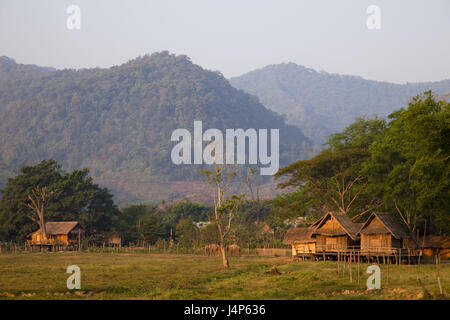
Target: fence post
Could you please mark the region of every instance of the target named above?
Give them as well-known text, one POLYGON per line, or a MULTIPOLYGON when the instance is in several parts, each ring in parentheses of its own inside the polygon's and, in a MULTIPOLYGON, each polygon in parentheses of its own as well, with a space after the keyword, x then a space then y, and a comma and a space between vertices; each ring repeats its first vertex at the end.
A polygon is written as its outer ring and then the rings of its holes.
POLYGON ((337 264, 338 276, 340 272, 340 252, 338 249, 337 254, 337 264))
POLYGON ((436 262, 436 266, 437 280, 440 292, 440 295, 443 295, 443 291, 440 279, 439 264, 438 262, 440 262, 438 258, 438 254, 435 255, 436 262))
POLYGON ((389 268, 390 262, 390 258, 388 255, 387 268, 387 283, 389 286, 389 268))
POLYGON ((360 282, 360 252, 358 252, 357 263, 357 273, 358 271, 357 277, 358 285, 360 282))
POLYGON ((349 262, 349 274, 350 282, 352 282, 352 251, 350 251, 349 262))

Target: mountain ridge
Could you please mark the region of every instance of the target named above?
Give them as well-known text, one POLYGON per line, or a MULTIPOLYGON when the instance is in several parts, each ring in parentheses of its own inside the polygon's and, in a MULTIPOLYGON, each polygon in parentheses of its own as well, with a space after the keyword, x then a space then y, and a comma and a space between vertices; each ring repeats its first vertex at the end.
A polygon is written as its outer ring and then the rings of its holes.
MULTIPOLYGON (((53 158, 62 164, 65 170, 87 167, 97 181, 111 181, 108 185, 120 196, 121 191, 116 179, 124 181, 135 181, 136 188, 143 180, 152 184, 159 183, 163 186, 175 181, 201 181, 200 166, 185 165, 177 166, 171 163, 170 150, 176 144, 170 141, 171 133, 178 128, 192 129, 194 120, 202 120, 205 128, 216 128, 222 130, 229 128, 275 128, 280 129, 280 165, 311 156, 312 151, 310 142, 297 127, 286 125, 282 117, 264 107, 257 98, 233 87, 220 73, 206 70, 190 61, 189 57, 164 51, 133 59, 118 66, 78 70, 66 69, 49 72, 44 68, 41 73, 35 67, 19 66, 9 69, 18 71, 5 81, 0 81, 0 110, 3 120, 0 124, 0 174, 3 179, 16 173, 21 166, 34 164, 44 159, 53 158), (33 71, 30 77, 24 70, 33 71)), ((133 187, 127 186, 125 199, 132 197, 133 187)), ((155 194, 168 196, 171 192, 158 190, 155 194)), ((175 197, 183 197, 178 188, 175 197)))
POLYGON ((385 81, 367 80, 362 77, 353 75, 345 75, 316 70, 291 62, 275 64, 251 71, 238 77, 233 77, 228 80, 235 87, 257 96, 266 107, 285 116, 289 124, 297 125, 302 128, 303 132, 317 144, 321 145, 328 135, 342 130, 358 117, 386 116, 394 110, 406 105, 412 97, 423 92, 432 89, 437 95, 446 93, 450 91, 450 79, 433 82, 423 82, 400 84, 392 83, 385 81))

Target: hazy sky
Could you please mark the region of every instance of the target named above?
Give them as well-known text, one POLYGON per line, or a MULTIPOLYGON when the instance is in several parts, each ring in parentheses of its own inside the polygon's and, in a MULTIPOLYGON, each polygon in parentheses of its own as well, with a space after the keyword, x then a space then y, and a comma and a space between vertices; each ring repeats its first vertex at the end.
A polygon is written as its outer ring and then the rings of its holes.
POLYGON ((220 71, 227 77, 236 76, 266 65, 290 61, 316 69, 336 73, 359 75, 369 79, 399 82, 435 81, 450 78, 450 0, 413 1, 409 0, 340 0, 319 1, 281 0, 50 0, 0 0, 0 55, 6 55, 21 63, 29 63, 60 68, 107 67, 123 63, 139 55, 165 50, 190 56, 192 61, 207 69, 220 71), (81 8, 81 30, 69 30, 66 26, 67 15, 66 10, 71 3, 81 8), (381 10, 381 30, 369 30, 366 25, 367 16, 366 10, 369 5, 378 5, 381 10))

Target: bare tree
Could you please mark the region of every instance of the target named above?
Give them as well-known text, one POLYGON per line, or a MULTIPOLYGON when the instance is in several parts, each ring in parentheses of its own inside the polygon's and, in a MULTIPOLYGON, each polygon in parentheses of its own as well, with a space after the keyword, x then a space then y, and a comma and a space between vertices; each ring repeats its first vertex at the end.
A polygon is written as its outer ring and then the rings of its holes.
POLYGON ((250 182, 252 175, 257 171, 254 169, 249 169, 247 173, 248 188, 250 192, 253 210, 255 210, 256 216, 256 222, 259 223, 261 218, 262 218, 263 204, 260 198, 259 193, 260 188, 259 185, 256 185, 256 196, 255 198, 255 193, 253 188, 253 184, 251 183, 250 182))
POLYGON ((45 211, 48 204, 51 199, 56 191, 49 191, 47 187, 41 187, 37 186, 32 189, 32 193, 27 197, 31 203, 26 203, 26 206, 32 209, 37 216, 37 219, 33 214, 27 217, 34 221, 40 226, 45 242, 48 238, 47 233, 45 222, 45 211))
POLYGON ((381 205, 381 202, 373 195, 368 194, 368 180, 366 176, 361 175, 362 166, 369 156, 366 150, 355 148, 350 148, 333 152, 325 151, 310 160, 301 160, 279 170, 277 177, 287 177, 288 179, 280 183, 279 187, 283 188, 290 187, 299 187, 307 191, 311 198, 316 200, 319 204, 325 206, 328 210, 337 211, 347 215, 351 215, 354 221, 358 219, 365 214, 375 209, 381 205))
MULTIPOLYGON (((394 201, 394 204, 397 211, 402 221, 405 225, 407 228, 410 234, 411 238, 414 242, 420 251, 421 247, 419 239, 419 233, 418 235, 419 230, 417 230, 417 215, 415 211, 406 209, 401 210, 396 201, 394 201)), ((425 233, 424 231, 424 236, 423 241, 425 241, 425 233)))
MULTIPOLYGON (((364 180, 361 176, 349 177, 342 173, 335 174, 337 175, 326 180, 313 179, 309 180, 312 189, 317 195, 321 196, 324 201, 327 202, 326 207, 332 210, 335 208, 340 212, 347 215, 353 207, 361 194, 367 189, 368 182, 364 180), (358 188, 354 188, 357 184, 358 188)), ((381 202, 373 196, 363 208, 360 208, 360 212, 356 215, 352 217, 352 221, 355 221, 366 213, 375 209, 381 206, 381 202)))
MULTIPOLYGON (((245 193, 237 194, 233 193, 231 189, 232 178, 236 176, 236 171, 232 170, 229 165, 218 165, 215 160, 214 165, 214 170, 201 170, 201 173, 205 176, 205 180, 212 186, 214 205, 214 219, 217 225, 219 236, 219 244, 223 265, 225 268, 229 268, 229 263, 226 248, 226 240, 232 228, 232 219, 237 213, 240 202, 245 196, 245 193)), ((251 174, 247 175, 246 184, 248 184, 251 178, 251 174)))

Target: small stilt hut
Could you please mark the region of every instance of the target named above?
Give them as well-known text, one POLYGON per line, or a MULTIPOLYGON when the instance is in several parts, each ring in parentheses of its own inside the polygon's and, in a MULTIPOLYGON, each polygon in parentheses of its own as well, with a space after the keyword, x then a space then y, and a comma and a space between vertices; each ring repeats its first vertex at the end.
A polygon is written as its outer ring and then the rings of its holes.
POLYGON ((423 252, 423 256, 433 257, 437 255, 443 258, 450 258, 450 237, 444 237, 437 235, 428 235, 424 238, 423 236, 419 240, 419 244, 423 252))
POLYGON ((352 222, 348 216, 342 213, 328 212, 316 223, 314 229, 311 233, 311 237, 316 239, 316 252, 335 252, 353 249, 359 249, 359 241, 358 232, 361 224, 352 222))
POLYGON ((56 250, 61 248, 66 249, 76 247, 80 247, 81 243, 81 237, 84 231, 77 221, 69 221, 65 222, 46 222, 47 239, 45 239, 42 230, 40 229, 35 232, 31 234, 31 240, 27 242, 27 245, 32 248, 34 247, 47 248, 56 250))
POLYGON ((372 213, 366 222, 362 226, 358 234, 360 235, 361 241, 361 253, 387 254, 391 254, 399 250, 404 247, 404 241, 409 238, 409 236, 400 223, 395 217, 388 213, 372 213))
POLYGON ((292 228, 288 230, 284 238, 284 243, 292 246, 292 256, 295 257, 302 254, 311 254, 317 252, 315 247, 316 243, 315 239, 311 238, 312 229, 305 227, 295 227, 297 228, 292 228))

